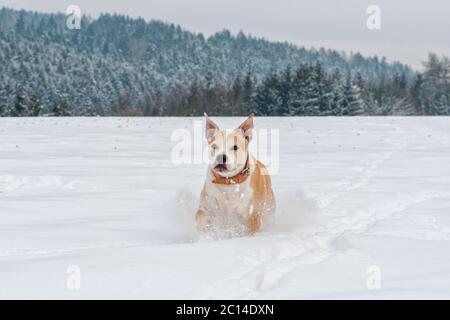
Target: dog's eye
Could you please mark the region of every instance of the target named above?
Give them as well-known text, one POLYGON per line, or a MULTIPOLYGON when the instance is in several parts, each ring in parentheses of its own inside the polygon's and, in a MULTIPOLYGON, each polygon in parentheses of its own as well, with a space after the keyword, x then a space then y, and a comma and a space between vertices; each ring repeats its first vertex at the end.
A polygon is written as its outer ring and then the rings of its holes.
POLYGON ((215 144, 212 144, 211 147, 214 151, 215 150, 219 147, 215 144))
POLYGON ((233 148, 234 151, 236 151, 240 148, 236 145, 234 145, 233 148))

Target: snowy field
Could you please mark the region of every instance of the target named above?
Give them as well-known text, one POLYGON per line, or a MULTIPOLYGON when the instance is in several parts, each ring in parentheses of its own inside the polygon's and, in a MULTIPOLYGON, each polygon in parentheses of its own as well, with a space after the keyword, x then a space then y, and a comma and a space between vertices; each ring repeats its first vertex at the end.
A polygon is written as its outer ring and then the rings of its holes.
MULTIPOLYGON (((280 167, 273 179, 274 191, 279 205, 276 223, 255 237, 215 240, 198 240, 194 227, 193 215, 206 172, 205 164, 176 165, 171 162, 172 132, 178 128, 192 129, 192 119, 154 118, 40 118, 0 119, 0 298, 258 298, 346 298, 450 298, 450 118, 256 118, 256 128, 276 128, 280 130, 280 167)), ((244 119, 212 118, 231 129, 244 119)))

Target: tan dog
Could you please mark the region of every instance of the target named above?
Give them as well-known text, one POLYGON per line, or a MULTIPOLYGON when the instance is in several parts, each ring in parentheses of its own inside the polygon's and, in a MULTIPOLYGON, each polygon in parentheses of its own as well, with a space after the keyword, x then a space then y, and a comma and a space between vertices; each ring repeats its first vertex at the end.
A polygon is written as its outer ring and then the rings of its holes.
POLYGON ((245 234, 252 235, 260 230, 263 216, 275 211, 275 201, 271 185, 271 180, 265 166, 254 158, 249 152, 249 144, 252 139, 253 121, 252 115, 237 128, 228 134, 220 129, 205 113, 206 125, 205 132, 208 143, 208 149, 209 163, 206 180, 200 199, 200 205, 196 214, 197 228, 201 232, 226 228, 236 234, 241 235, 245 234))

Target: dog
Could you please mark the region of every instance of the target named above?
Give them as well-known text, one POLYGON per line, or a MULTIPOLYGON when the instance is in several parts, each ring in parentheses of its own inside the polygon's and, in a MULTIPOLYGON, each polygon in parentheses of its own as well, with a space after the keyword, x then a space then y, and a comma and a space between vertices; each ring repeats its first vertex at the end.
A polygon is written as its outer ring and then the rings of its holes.
POLYGON ((264 215, 275 213, 275 198, 272 189, 270 176, 265 166, 251 155, 249 151, 249 145, 252 139, 252 133, 254 128, 253 113, 237 128, 230 132, 223 131, 205 114, 205 134, 208 145, 208 152, 209 164, 205 183, 201 193, 199 207, 196 213, 197 230, 201 233, 226 228, 238 235, 253 235, 261 229, 264 215))

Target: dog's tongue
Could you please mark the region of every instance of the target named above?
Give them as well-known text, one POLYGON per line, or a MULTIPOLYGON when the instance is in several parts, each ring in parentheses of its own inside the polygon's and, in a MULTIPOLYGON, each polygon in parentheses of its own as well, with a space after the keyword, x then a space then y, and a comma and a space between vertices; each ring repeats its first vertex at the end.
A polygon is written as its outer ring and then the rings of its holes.
POLYGON ((223 164, 217 164, 215 167, 216 170, 220 171, 224 171, 226 170, 226 166, 223 164))

